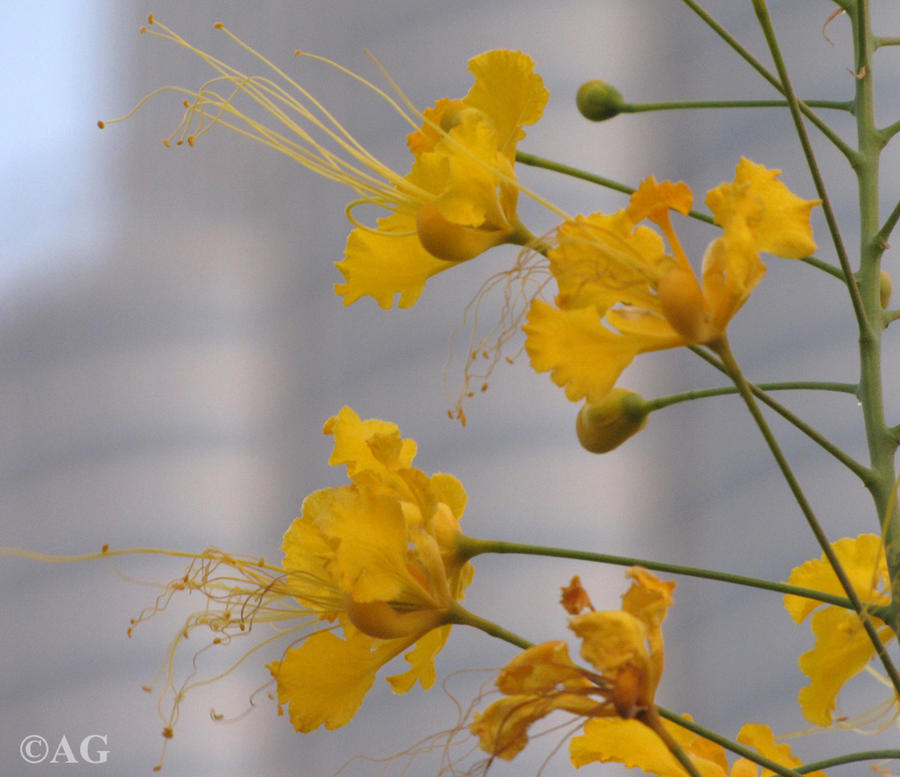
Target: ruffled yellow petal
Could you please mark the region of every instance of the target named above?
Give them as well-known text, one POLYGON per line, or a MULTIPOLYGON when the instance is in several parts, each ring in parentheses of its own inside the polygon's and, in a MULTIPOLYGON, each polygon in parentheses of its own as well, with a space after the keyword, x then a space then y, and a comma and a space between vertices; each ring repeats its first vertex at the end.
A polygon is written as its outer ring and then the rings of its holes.
POLYGON ((534 646, 525 650, 508 663, 501 671, 496 682, 498 689, 503 693, 509 695, 519 695, 532 693, 547 694, 560 689, 575 691, 593 687, 570 658, 566 643, 561 641, 549 641, 534 646))
POLYGON ((647 627, 643 622, 631 614, 620 610, 612 611, 590 612, 570 619, 569 626, 575 634, 582 639, 581 655, 600 672, 614 674, 616 670, 629 663, 636 662, 645 663, 648 656, 646 643, 647 635, 647 627))
MULTIPOLYGON (((776 743, 772 730, 766 725, 751 723, 743 725, 737 736, 738 742, 752 747, 761 755, 783 766, 793 769, 802 765, 802 760, 794 756, 789 745, 776 743)), ((769 777, 775 773, 768 769, 763 769, 760 777, 769 777)), ((815 777, 825 777, 825 773, 821 771, 807 773, 815 777)), ((740 777, 732 770, 732 777, 740 777)))
POLYGON ((526 746, 530 726, 552 712, 562 710, 578 715, 593 716, 608 713, 610 707, 603 698, 597 699, 590 694, 598 689, 570 659, 566 644, 560 640, 538 644, 523 651, 505 666, 498 677, 496 685, 505 696, 492 704, 481 714, 476 715, 470 729, 480 740, 481 749, 505 760, 510 760, 526 746))
POLYGON ((358 634, 353 638, 344 640, 329 632, 322 632, 310 636, 299 647, 287 649, 283 661, 274 662, 267 666, 276 680, 279 706, 287 704, 290 719, 296 730, 305 733, 324 725, 328 729, 340 728, 351 720, 374 681, 377 670, 399 651, 395 642, 383 643, 373 650, 375 641, 358 634))
POLYGON ((670 322, 657 312, 637 308, 629 306, 609 310, 606 315, 606 321, 623 335, 639 337, 644 341, 641 352, 660 350, 687 344, 689 340, 682 334, 676 331, 670 322))
POLYGON ((642 182, 638 189, 633 194, 627 207, 627 212, 634 222, 639 222, 646 218, 661 225, 667 225, 669 221, 668 210, 673 209, 685 216, 689 213, 693 202, 693 196, 689 187, 683 182, 673 182, 669 181, 657 182, 652 176, 642 182))
POLYGON ((709 245, 704 259, 702 272, 703 284, 703 293, 712 321, 717 328, 723 331, 731 319, 745 303, 766 272, 765 266, 760 259, 751 235, 747 231, 732 227, 729 232, 709 245))
POLYGON ((559 287, 557 303, 564 308, 593 306, 601 314, 618 302, 653 309, 657 303, 652 288, 653 278, 676 264, 665 252, 665 245, 657 232, 645 226, 636 226, 625 210, 609 215, 597 213, 587 217, 580 216, 566 222, 557 230, 558 246, 549 252, 550 266, 559 287))
POLYGON ((333 570, 342 590, 356 602, 388 601, 400 599, 407 601, 423 600, 426 596, 418 582, 407 572, 407 529, 399 504, 391 496, 373 494, 350 486, 325 490, 321 499, 305 501, 301 519, 315 523, 323 536, 335 542, 333 570))
POLYGON ((639 567, 631 567, 626 574, 634 580, 630 590, 623 595, 623 610, 633 615, 645 623, 649 630, 658 630, 666 616, 668 608, 672 605, 673 601, 672 593, 677 585, 674 581, 662 581, 646 569, 639 567))
MULTIPOLYGON (((563 700, 556 696, 544 697, 529 695, 513 695, 504 697, 494 702, 482 713, 476 713, 473 721, 470 725, 470 731, 479 738, 479 747, 493 757, 508 761, 512 759, 525 748, 529 740, 528 731, 533 724, 560 708, 563 700)), ((585 698, 569 695, 568 700, 580 704, 588 706, 594 704, 585 698)))
POLYGON ((598 403, 614 385, 620 375, 647 342, 646 338, 625 336, 614 332, 606 327, 594 309, 560 310, 540 300, 534 300, 528 314, 528 322, 523 328, 526 334, 526 348, 533 368, 538 372, 551 371, 551 377, 556 384, 565 388, 566 395, 572 402, 585 398, 590 402, 598 403))
MULTIPOLYGON (((889 601, 883 587, 887 581, 887 570, 881 537, 874 534, 863 534, 855 538, 843 538, 831 544, 835 553, 851 582, 852 586, 863 602, 869 604, 883 604, 889 601)), ((819 558, 808 561, 793 570, 788 580, 789 584, 839 596, 846 595, 824 554, 819 558)), ((784 605, 796 623, 800 623, 817 608, 823 606, 823 602, 787 594, 784 599, 784 605)))
POLYGON ((497 149, 512 161, 514 157, 516 144, 526 135, 521 128, 539 121, 549 97, 549 92, 544 88, 542 79, 534 71, 534 61, 520 51, 492 50, 475 57, 469 61, 469 69, 475 77, 475 82, 464 100, 465 104, 483 112, 493 124, 498 140, 497 149))
POLYGON ((414 648, 405 655, 405 660, 412 666, 407 671, 400 674, 387 677, 393 691, 398 694, 403 694, 409 691, 418 681, 425 690, 432 687, 436 679, 434 660, 448 639, 451 630, 451 626, 444 626, 430 631, 418 640, 414 648))
POLYGON ((496 133, 482 114, 476 111, 464 112, 458 125, 436 146, 434 151, 422 154, 414 164, 410 179, 425 189, 437 195, 434 204, 441 216, 453 225, 500 230, 510 228, 508 215, 501 211, 498 196, 498 172, 514 178, 514 171, 508 160, 498 153, 496 133))
MULTIPOLYGON (((686 777, 687 773, 667 748, 660 737, 646 725, 636 720, 625 720, 617 718, 599 718, 588 721, 585 727, 584 734, 573 739, 570 745, 570 758, 576 768, 595 762, 616 762, 624 764, 628 768, 636 767, 648 773, 666 777, 686 777)), ((713 760, 691 751, 691 744, 697 737, 680 727, 665 723, 667 729, 684 749, 688 750, 693 762, 703 777, 727 777, 720 758, 713 760)))
MULTIPOLYGON (((812 629, 817 638, 815 647, 801 656, 798 663, 801 670, 811 681, 798 695, 802 713, 812 723, 823 726, 830 725, 838 694, 845 683, 864 669, 866 665, 875 655, 875 650, 856 613, 835 607, 829 607, 814 614, 811 623, 812 629)), ((882 641, 888 641, 894 634, 889 628, 884 628, 878 633, 882 641)))
POLYGON ((407 136, 407 146, 412 153, 417 156, 425 152, 431 151, 444 137, 442 130, 446 131, 449 128, 444 125, 452 124, 453 118, 466 108, 462 99, 439 98, 433 107, 428 108, 423 111, 424 122, 421 128, 407 136))
POLYGON ((283 568, 290 576, 288 580, 297 587, 297 597, 305 607, 318 605, 321 609, 323 618, 333 618, 343 605, 343 594, 333 581, 331 573, 328 568, 328 561, 332 555, 332 549, 318 530, 308 523, 298 518, 293 521, 283 537, 282 548, 284 553, 283 568))
POLYGON ((361 420, 356 412, 345 405, 337 415, 329 419, 324 426, 323 433, 334 435, 334 448, 328 463, 334 466, 346 464, 349 477, 353 478, 361 472, 371 471, 377 473, 409 467, 418 449, 414 440, 401 438, 399 429, 395 424, 375 419, 361 420))
POLYGON ((757 249, 785 258, 801 258, 814 252, 816 247, 813 239, 809 213, 821 200, 807 201, 795 195, 777 178, 781 171, 768 169, 743 157, 737 167, 734 182, 720 185, 708 193, 706 203, 715 216, 715 221, 727 231, 732 221, 737 218, 746 220, 753 231, 757 249))
POLYGON ((398 308, 407 308, 413 306, 424 290, 426 281, 433 276, 455 266, 454 262, 440 260, 424 249, 416 233, 416 216, 402 212, 398 212, 390 216, 378 219, 378 231, 358 227, 350 233, 345 251, 345 258, 335 264, 346 282, 335 285, 335 292, 344 298, 344 304, 349 305, 364 296, 372 296, 383 310, 393 307, 395 297, 399 294, 398 308))
POLYGON ((461 482, 452 475, 444 473, 436 473, 430 477, 429 484, 435 499, 446 506, 457 521, 462 518, 467 502, 467 495, 461 482))

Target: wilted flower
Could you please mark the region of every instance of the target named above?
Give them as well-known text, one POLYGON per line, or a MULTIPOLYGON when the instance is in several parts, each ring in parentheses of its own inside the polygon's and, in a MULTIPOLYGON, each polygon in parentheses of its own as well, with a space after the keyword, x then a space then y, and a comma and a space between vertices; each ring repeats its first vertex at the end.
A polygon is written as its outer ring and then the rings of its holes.
MULTIPOLYGON (((634 567, 627 573, 634 581, 624 596, 622 610, 589 612, 570 618, 569 627, 582 640, 581 655, 594 669, 586 669, 575 664, 569 656, 566 644, 560 641, 542 643, 526 650, 504 667, 495 683, 503 696, 475 718, 470 730, 479 738, 481 748, 492 756, 511 761, 526 745, 530 726, 555 711, 565 711, 589 719, 604 717, 637 718, 653 708, 655 691, 662 673, 664 657, 661 624, 672 601, 671 594, 675 582, 663 582, 642 568, 634 567)), ((573 591, 571 583, 564 591, 563 603, 569 613, 586 606, 587 598, 573 591)))

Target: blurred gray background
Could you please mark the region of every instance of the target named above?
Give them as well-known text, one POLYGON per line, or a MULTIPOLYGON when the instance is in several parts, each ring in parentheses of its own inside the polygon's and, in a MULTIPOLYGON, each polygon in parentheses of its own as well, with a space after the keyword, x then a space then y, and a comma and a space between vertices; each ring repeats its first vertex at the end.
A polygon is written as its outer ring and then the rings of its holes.
MULTIPOLYGON (((225 131, 208 134, 195 148, 166 150, 160 142, 180 119, 179 100, 169 94, 153 101, 132 120, 99 133, 95 122, 122 114, 159 84, 199 85, 211 73, 187 51, 136 32, 149 11, 203 49, 245 67, 247 59, 211 26, 218 20, 289 70, 297 48, 322 54, 377 79, 364 50, 373 52, 419 107, 469 90, 468 58, 489 48, 520 48, 532 55, 552 97, 543 119, 519 147, 635 185, 647 175, 689 182, 700 205, 706 190, 731 177, 740 154, 779 169, 794 192, 815 196, 786 113, 771 110, 643 114, 595 126, 578 117, 572 98, 581 81, 603 77, 634 102, 772 96, 772 91, 680 4, 645 0, 498 2, 410 0, 255 3, 159 0, 151 8, 134 2, 34 3, 13 0, 0 10, 3 124, 0 263, 0 544, 59 554, 95 551, 103 545, 200 550, 208 545, 276 559, 282 534, 310 490, 343 482, 343 471, 327 467, 330 444, 320 426, 343 405, 396 423, 419 443, 418 467, 458 475, 471 498, 463 529, 476 536, 576 547, 717 568, 777 579, 819 552, 737 400, 719 399, 673 408, 617 452, 598 458, 579 449, 572 430, 576 406, 523 358, 495 372, 488 391, 467 403, 468 427, 449 421, 442 372, 450 333, 483 280, 515 258, 506 248, 432 280, 414 309, 383 312, 368 298, 346 309, 330 290, 349 227, 342 214, 351 193, 225 131)), ((126 637, 127 622, 155 597, 154 589, 123 580, 106 562, 52 565, 5 556, 0 563, 3 620, 0 632, 0 774, 41 776, 150 773, 162 746, 154 696, 144 693, 187 609, 174 608, 126 637), (94 732, 108 736, 109 763, 29 766, 18 755, 27 734, 76 743, 94 732)), ((668 666, 658 700, 732 736, 750 719, 784 732, 804 727, 793 697, 805 682, 794 662, 813 637, 792 625, 776 595, 681 579, 666 628, 668 666)), ((210 707, 232 719, 243 713, 277 649, 187 698, 163 771, 170 775, 329 775, 354 753, 385 757, 454 724, 454 704, 438 689, 395 698, 380 678, 353 724, 336 732, 299 736, 263 696, 253 713, 233 723, 212 723, 210 707)), ((730 328, 733 347, 752 379, 855 379, 855 334, 841 284, 803 264, 773 260, 765 282, 730 328)), ((623 570, 563 561, 481 557, 468 601, 472 608, 535 641, 566 635, 558 588, 579 573, 598 608, 616 608, 625 586, 623 570)), ((852 87, 847 20, 822 28, 833 3, 771 3, 798 90, 807 97, 848 98, 852 87)), ((775 426, 831 537, 875 529, 868 496, 848 473, 792 430, 775 426)), ((375 154, 406 171, 403 121, 321 68, 307 84, 375 154)), ((719 377, 685 350, 640 358, 622 381, 649 396, 719 383, 719 377)), ((852 397, 782 396, 856 456, 864 456, 860 414, 852 397)), ((521 180, 573 214, 619 209, 624 196, 537 170, 521 169, 521 180)), ((437 664, 441 679, 460 669, 499 667, 515 653, 509 646, 457 628, 437 664)), ((834 151, 816 138, 852 252, 855 187, 834 151)), ((707 7, 768 64, 751 5, 718 0, 707 7)), ((182 571, 178 562, 135 559, 117 564, 133 580, 168 581, 182 571)), ((899 68, 891 48, 878 57, 881 104, 896 110, 899 68)), ((550 736, 492 774, 534 774, 557 740, 550 736)), ((697 263, 714 230, 681 222, 680 234, 697 263)), ((896 413, 897 347, 889 335, 886 362, 889 408, 896 413)), ((833 754, 843 742, 822 736, 794 746, 807 756, 833 754)), ((454 677, 450 688, 464 706, 485 674, 454 677)), ((878 17, 884 34, 898 35, 900 12, 885 8, 878 17)), ((554 219, 525 205, 533 230, 551 229, 554 219)), ((823 258, 834 258, 819 215, 815 229, 823 258)), ((544 773, 568 773, 565 746, 544 773)), ((379 774, 380 765, 356 764, 346 774, 379 774)), ((447 379, 455 391, 461 377, 458 358, 447 379)), ((874 681, 850 707, 865 709, 874 681)), ((617 767, 593 765, 583 772, 618 774, 617 767)), ((851 138, 851 119, 829 116, 851 138)), ((897 189, 887 174, 885 209, 897 189)), ((433 773, 422 761, 409 774, 433 773)))

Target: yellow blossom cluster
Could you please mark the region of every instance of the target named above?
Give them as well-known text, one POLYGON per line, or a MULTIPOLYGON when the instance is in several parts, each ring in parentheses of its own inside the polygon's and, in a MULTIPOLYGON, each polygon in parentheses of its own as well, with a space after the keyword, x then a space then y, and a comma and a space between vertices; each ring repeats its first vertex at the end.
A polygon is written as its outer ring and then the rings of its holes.
MULTIPOLYGON (((199 50, 151 17, 145 31, 184 46, 210 64, 216 75, 195 89, 163 87, 184 95, 184 117, 169 142, 193 144, 214 126, 226 127, 285 154, 304 168, 351 188, 356 198, 346 210, 353 227, 337 269, 343 278, 334 288, 346 306, 368 295, 382 308, 413 306, 430 278, 505 243, 519 247, 519 260, 509 275, 520 282, 535 257, 548 278, 523 305, 524 348, 535 371, 548 373, 571 401, 586 401, 575 428, 583 447, 596 453, 612 450, 645 426, 649 405, 616 384, 639 353, 696 345, 728 362, 727 328, 766 274, 762 254, 800 260, 815 251, 810 214, 819 201, 800 198, 778 179, 781 172, 741 157, 732 180, 708 190, 705 200, 716 234, 699 261, 691 262, 672 220, 693 215, 693 194, 684 182, 644 180, 619 212, 569 216, 524 187, 516 177, 517 145, 541 117, 549 96, 531 58, 519 51, 491 50, 468 61, 474 82, 464 98, 441 98, 421 111, 328 59, 296 52, 338 70, 381 97, 409 126, 410 171, 402 176, 373 156, 306 87, 217 24, 268 68, 270 76, 250 76, 199 50), (538 238, 519 220, 519 197, 523 192, 552 211, 555 223, 538 238), (385 211, 367 226, 358 215, 361 205, 385 211)), ((323 429, 335 439, 330 464, 346 466, 349 484, 310 493, 284 538, 281 568, 208 551, 179 585, 202 590, 222 607, 189 623, 229 634, 254 622, 298 620, 305 632, 268 666, 277 688, 278 703, 299 732, 343 726, 354 716, 382 666, 404 653, 409 668, 386 679, 397 694, 435 684, 434 662, 454 623, 470 622, 459 605, 474 573, 459 525, 467 499, 459 480, 448 474, 428 475, 412 466, 417 446, 389 422, 363 419, 346 406, 323 429), (236 571, 240 584, 233 588, 211 572, 221 566, 236 571)), ((756 777, 759 767, 745 757, 730 764, 722 746, 697 733, 689 717, 661 716, 656 700, 664 663, 662 628, 676 586, 634 566, 620 610, 596 611, 577 579, 562 592, 585 666, 572 661, 566 641, 553 640, 526 648, 500 671, 495 684, 500 697, 475 716, 468 729, 491 759, 512 760, 528 745, 531 728, 552 714, 567 713, 579 722, 580 732, 569 744, 574 766, 613 761, 665 777, 756 777)), ((865 611, 789 593, 784 604, 797 624, 809 617, 817 642, 798 662, 811 683, 799 693, 801 711, 814 725, 832 726, 839 692, 879 652, 861 624, 869 619, 883 645, 896 635, 880 616, 892 602, 881 537, 866 535, 833 544, 865 611)), ((770 763, 792 769, 802 764, 766 725, 747 724, 736 738, 770 763)), ((793 570, 788 585, 840 597, 846 592, 824 556, 793 570)))
POLYGON ((189 618, 170 649, 168 676, 163 696, 170 692, 175 698, 163 734, 171 738, 179 707, 192 682, 174 686, 174 653, 181 642, 197 629, 209 629, 214 635, 211 645, 228 645, 236 636, 248 636, 257 625, 272 624, 278 631, 266 643, 285 635, 297 635, 279 659, 268 666, 277 686, 277 696, 298 731, 309 732, 321 726, 331 729, 345 725, 355 715, 381 667, 405 652, 409 668, 386 679, 395 693, 406 693, 417 683, 428 689, 435 681, 434 659, 446 641, 474 569, 458 550, 459 522, 466 504, 466 493, 456 477, 441 473, 429 476, 411 465, 416 453, 416 442, 401 437, 396 425, 375 419, 363 420, 347 406, 325 424, 324 431, 335 439, 330 464, 345 465, 351 483, 314 492, 304 500, 301 514, 286 531, 283 542, 284 558, 280 566, 211 549, 198 554, 173 553, 193 558, 186 573, 168 585, 156 604, 132 622, 132 628, 162 609, 180 591, 199 591, 207 598, 207 607, 189 618))

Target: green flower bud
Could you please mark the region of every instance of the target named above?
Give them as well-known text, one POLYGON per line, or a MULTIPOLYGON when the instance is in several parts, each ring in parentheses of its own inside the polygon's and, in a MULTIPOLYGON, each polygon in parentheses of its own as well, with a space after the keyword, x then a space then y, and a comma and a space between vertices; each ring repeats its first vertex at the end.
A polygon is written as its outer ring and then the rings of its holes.
POLYGON ((591 453, 604 453, 613 450, 637 433, 646 425, 648 412, 647 404, 641 396, 635 392, 621 388, 614 388, 597 404, 586 403, 576 417, 576 432, 581 445, 591 453))
POLYGON ((889 305, 892 294, 892 280, 889 274, 885 270, 881 270, 880 277, 880 303, 883 310, 889 305))
POLYGON ((585 82, 579 89, 576 98, 576 104, 579 111, 584 117, 592 121, 602 121, 610 119, 621 113, 625 108, 625 102, 620 92, 608 83, 598 80, 585 82))

